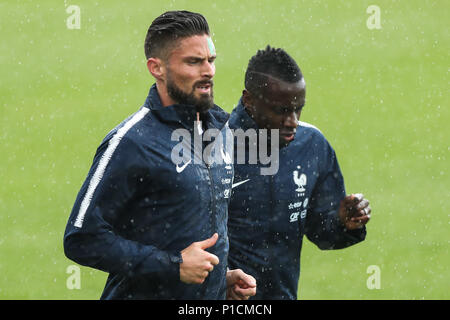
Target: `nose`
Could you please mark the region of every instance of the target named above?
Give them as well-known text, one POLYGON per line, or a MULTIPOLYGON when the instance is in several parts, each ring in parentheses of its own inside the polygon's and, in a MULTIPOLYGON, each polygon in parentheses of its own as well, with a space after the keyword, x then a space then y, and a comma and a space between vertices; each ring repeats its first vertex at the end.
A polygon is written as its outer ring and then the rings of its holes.
POLYGON ((296 112, 292 111, 293 112, 288 113, 284 120, 284 123, 283 123, 285 127, 293 128, 297 128, 298 122, 298 116, 296 112))
POLYGON ((201 76, 207 78, 212 79, 215 74, 215 66, 214 62, 206 61, 203 65, 202 71, 201 72, 201 76))

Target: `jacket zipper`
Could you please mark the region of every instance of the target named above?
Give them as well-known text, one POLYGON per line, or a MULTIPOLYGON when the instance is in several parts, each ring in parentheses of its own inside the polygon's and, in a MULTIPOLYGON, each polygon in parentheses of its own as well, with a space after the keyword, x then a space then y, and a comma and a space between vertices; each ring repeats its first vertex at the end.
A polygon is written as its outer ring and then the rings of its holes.
MULTIPOLYGON (((202 149, 202 157, 203 161, 206 166, 208 173, 208 174, 210 181, 210 188, 211 204, 212 208, 211 209, 211 213, 212 215, 210 219, 211 223, 211 230, 212 232, 208 237, 212 236, 216 228, 215 206, 214 189, 214 183, 211 171, 211 167, 210 166, 203 158, 203 148, 202 149)), ((201 137, 203 133, 202 125, 202 123, 200 120, 200 116, 198 111, 196 115, 198 126, 198 132, 201 137)), ((202 145, 203 147, 203 142, 202 141, 202 145)))
POLYGON ((212 234, 208 236, 212 236, 216 229, 216 216, 215 207, 216 205, 214 195, 214 187, 215 187, 211 171, 211 166, 205 162, 205 164, 207 168, 210 181, 210 186, 211 204, 212 208, 211 209, 211 215, 212 213, 211 220, 211 228, 212 234))
POLYGON ((270 275, 271 279, 272 277, 273 270, 272 269, 273 267, 271 263, 273 261, 274 253, 273 251, 276 246, 275 241, 276 243, 277 236, 274 229, 270 227, 274 224, 269 220, 273 217, 274 209, 275 209, 274 200, 274 189, 273 191, 274 185, 273 176, 272 174, 269 178, 270 192, 270 208, 268 220, 270 222, 269 225, 269 234, 271 234, 275 237, 273 239, 274 243, 271 244, 270 242, 268 243, 269 247, 269 251, 268 249, 269 255, 269 261, 270 275))

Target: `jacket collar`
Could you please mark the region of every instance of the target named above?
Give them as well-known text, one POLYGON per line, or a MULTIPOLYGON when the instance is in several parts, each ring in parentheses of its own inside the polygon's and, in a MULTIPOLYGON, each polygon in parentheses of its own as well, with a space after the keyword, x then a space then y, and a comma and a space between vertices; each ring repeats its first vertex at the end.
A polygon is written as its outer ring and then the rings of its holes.
MULTIPOLYGON (((151 112, 157 116, 161 122, 168 123, 172 123, 180 125, 191 131, 194 129, 194 123, 197 119, 195 106, 183 104, 176 104, 164 107, 163 107, 155 84, 153 84, 143 106, 151 110, 151 112)), ((216 128, 221 129, 228 120, 229 114, 216 105, 205 113, 201 114, 200 118, 206 128, 216 128)))
POLYGON ((243 129, 245 131, 249 129, 258 129, 258 127, 254 120, 250 117, 245 108, 242 101, 242 97, 241 97, 237 105, 233 110, 230 117, 230 128, 236 129, 239 128, 243 129))

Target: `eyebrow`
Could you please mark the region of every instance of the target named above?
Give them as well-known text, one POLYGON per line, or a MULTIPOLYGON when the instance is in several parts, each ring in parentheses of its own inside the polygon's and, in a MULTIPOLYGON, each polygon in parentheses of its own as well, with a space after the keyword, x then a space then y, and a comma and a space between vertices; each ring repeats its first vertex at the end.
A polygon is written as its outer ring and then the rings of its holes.
POLYGON ((273 107, 279 109, 295 109, 301 107, 305 106, 303 105, 305 104, 295 104, 297 105, 292 105, 290 106, 286 105, 278 106, 274 105, 273 107))
POLYGON ((194 61, 211 60, 211 59, 215 60, 217 56, 215 55, 207 57, 199 56, 189 56, 183 57, 182 61, 196 60, 194 61))

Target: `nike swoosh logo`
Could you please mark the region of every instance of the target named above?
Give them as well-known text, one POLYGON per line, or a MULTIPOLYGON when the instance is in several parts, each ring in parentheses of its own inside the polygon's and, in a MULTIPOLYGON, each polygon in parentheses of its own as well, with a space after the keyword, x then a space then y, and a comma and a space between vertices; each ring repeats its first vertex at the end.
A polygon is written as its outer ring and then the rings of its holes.
POLYGON ((183 165, 184 166, 179 167, 177 163, 176 168, 177 173, 181 173, 183 170, 184 172, 184 170, 191 161, 190 159, 188 162, 183 165))
POLYGON ((240 185, 249 181, 251 179, 246 179, 248 180, 245 180, 232 184, 232 189, 240 185))

